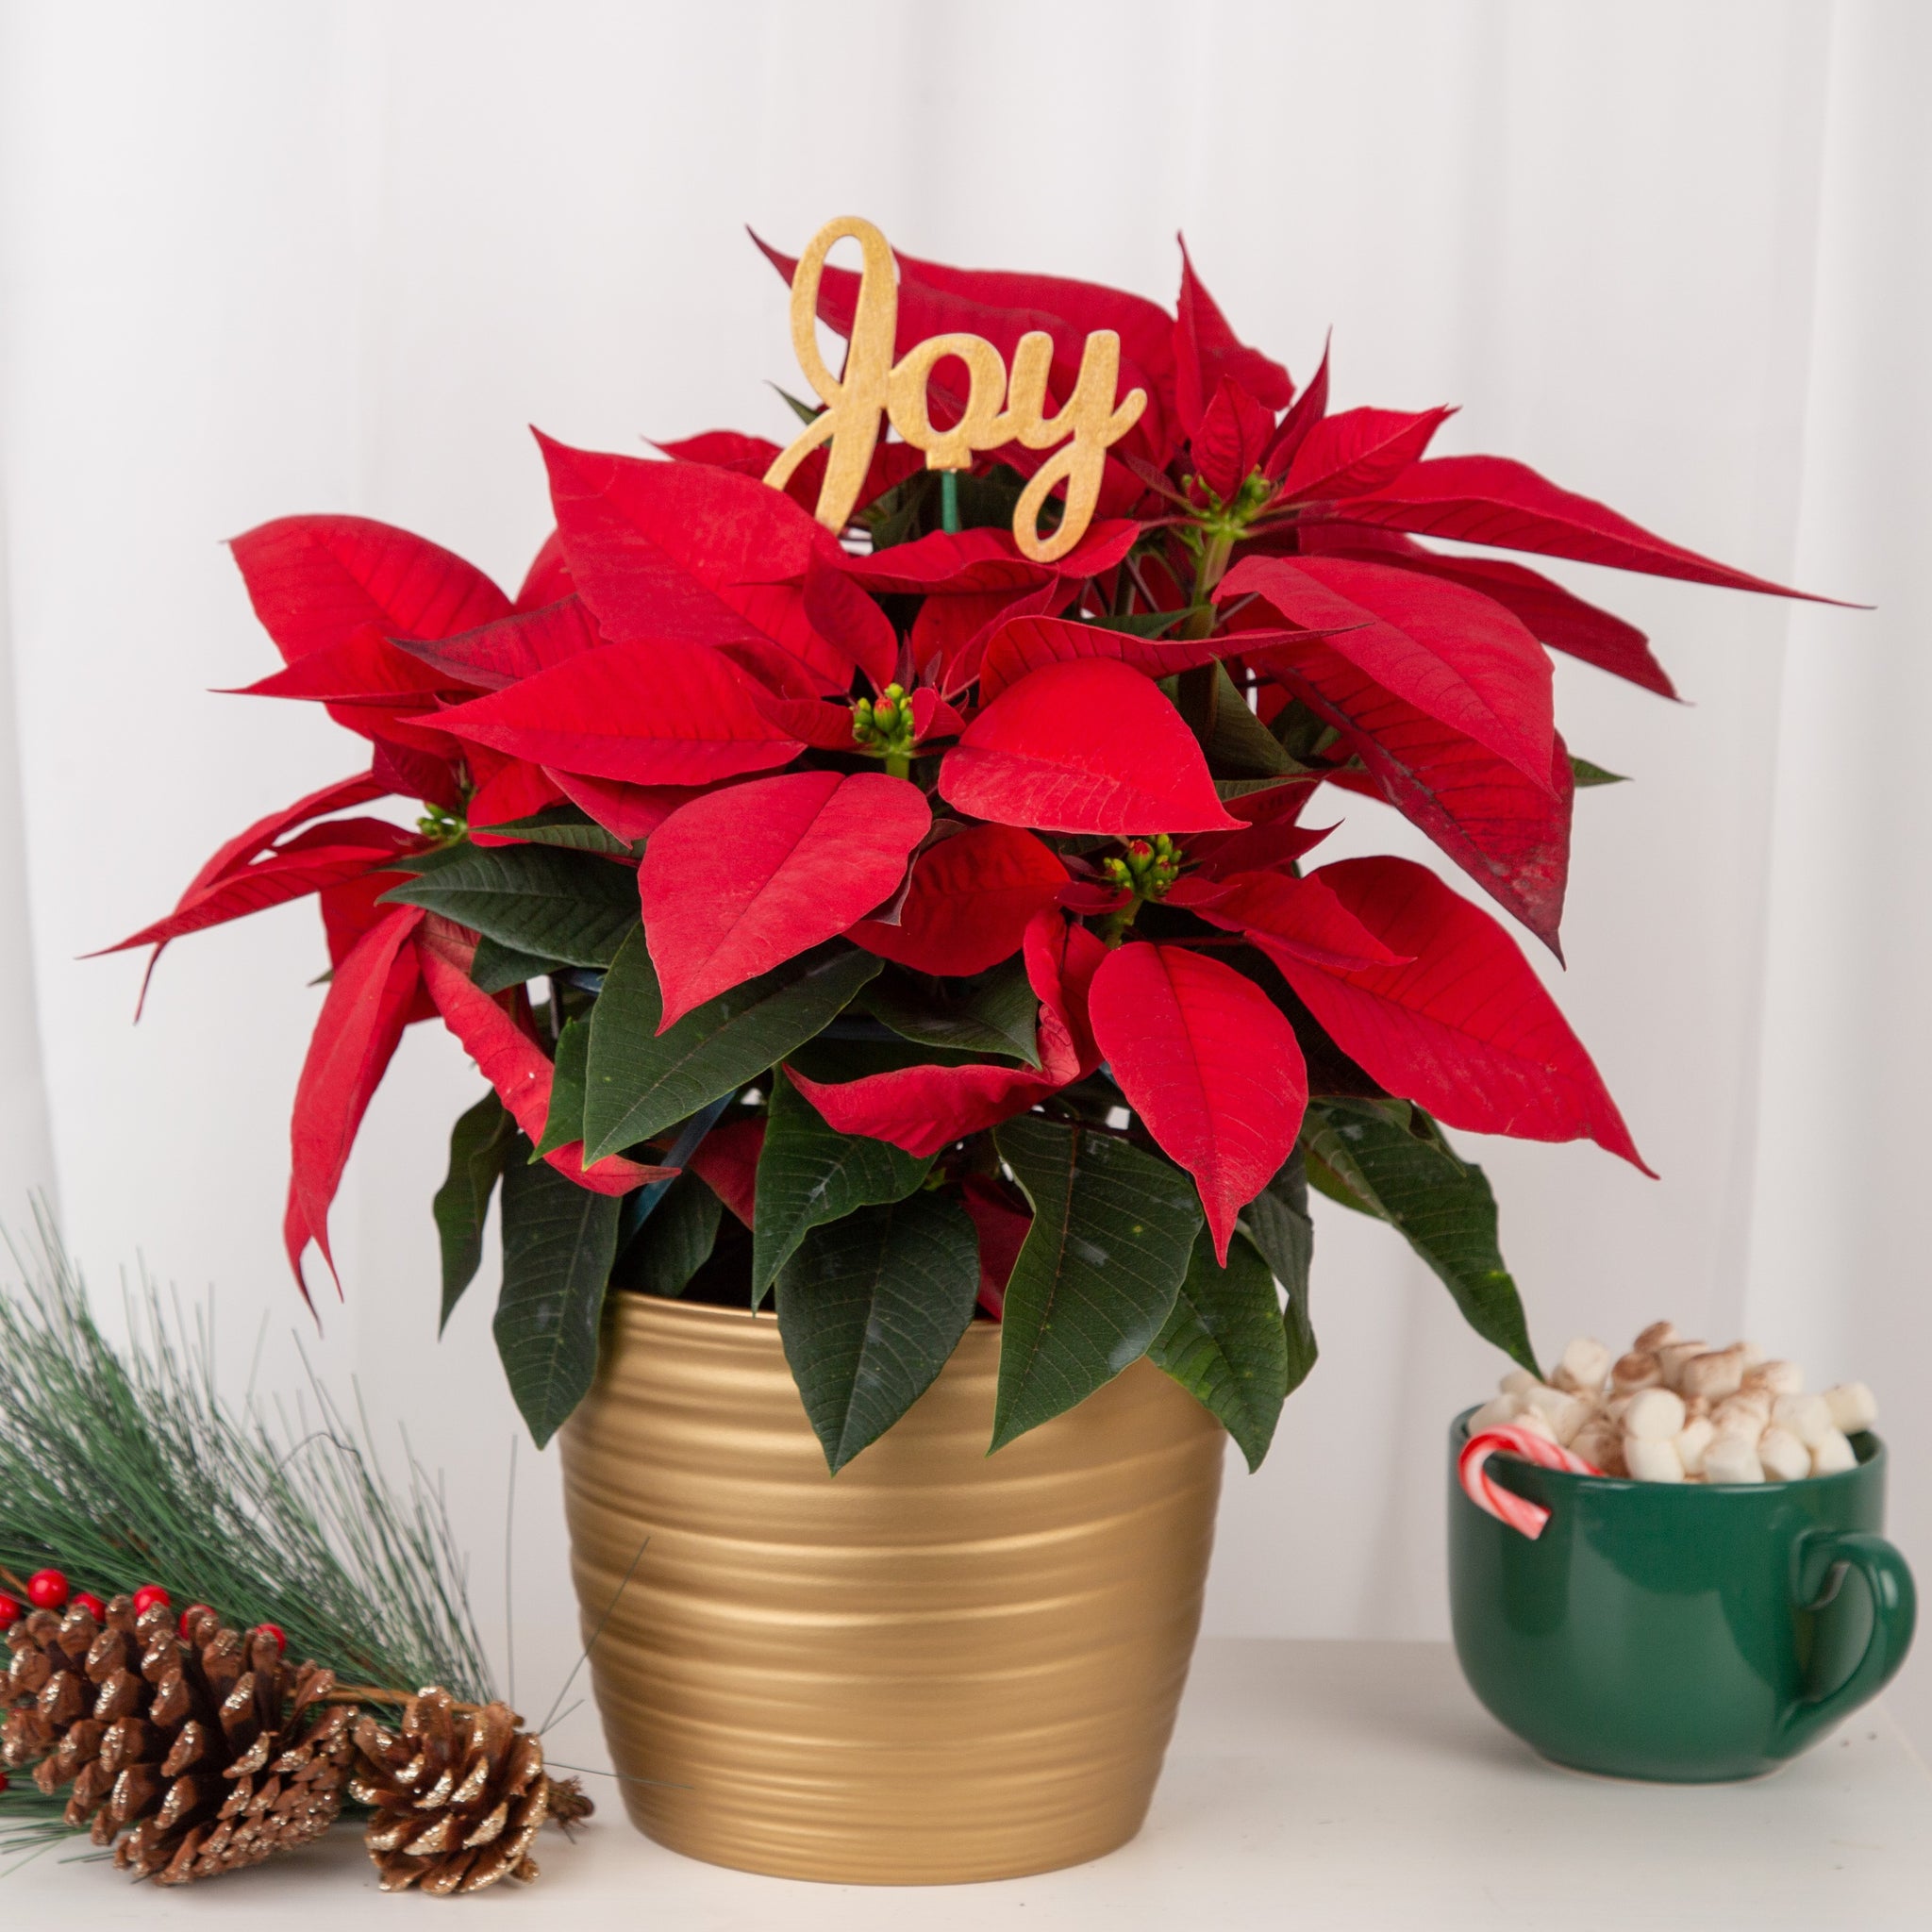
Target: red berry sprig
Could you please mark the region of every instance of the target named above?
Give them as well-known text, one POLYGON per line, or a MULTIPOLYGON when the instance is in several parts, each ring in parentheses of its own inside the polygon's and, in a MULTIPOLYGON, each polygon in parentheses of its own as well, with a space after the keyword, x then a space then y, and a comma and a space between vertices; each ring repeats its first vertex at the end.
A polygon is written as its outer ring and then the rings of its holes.
POLYGON ((4 1633, 25 1615, 25 1607, 17 1598, 4 1591, 0 1591, 0 1633, 4 1633))
POLYGON ((30 1602, 37 1607, 49 1610, 60 1608, 67 1603, 71 1588, 64 1574, 56 1569, 47 1568, 37 1572, 27 1580, 27 1591, 30 1602))
POLYGON ((149 1584, 137 1589, 133 1596, 133 1607, 137 1617, 145 1613, 147 1609, 157 1605, 166 1607, 172 1607, 172 1594, 160 1585, 149 1584))
POLYGON ((107 1606, 98 1596, 91 1592, 83 1591, 74 1593, 70 1601, 70 1607, 85 1611, 98 1623, 104 1622, 107 1614, 107 1606))
POLYGON ((278 1653, 285 1653, 287 1649, 287 1639, 284 1631, 275 1624, 265 1622, 255 1626, 251 1634, 262 1634, 271 1639, 275 1645, 278 1653))
POLYGON ((4 1773, 0 1773, 0 1795, 4 1795, 9 1787, 9 1780, 4 1773))
POLYGON ((177 1621, 177 1632, 184 1641, 188 1640, 191 1626, 193 1621, 201 1617, 216 1615, 211 1607, 205 1604, 195 1603, 184 1609, 177 1621))

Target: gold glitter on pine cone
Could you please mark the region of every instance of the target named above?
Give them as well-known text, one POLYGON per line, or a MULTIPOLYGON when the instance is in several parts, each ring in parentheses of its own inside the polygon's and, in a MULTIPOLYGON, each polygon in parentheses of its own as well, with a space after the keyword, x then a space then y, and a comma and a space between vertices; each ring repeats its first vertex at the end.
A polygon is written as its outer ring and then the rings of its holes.
POLYGON ((354 1726, 356 1757, 349 1795, 376 1810, 364 1837, 386 1890, 418 1890, 438 1896, 479 1890, 507 1876, 527 1882, 539 1875, 529 1849, 547 1816, 567 1827, 593 1810, 575 1780, 552 1780, 545 1773, 541 1742, 521 1729, 521 1719, 503 1703, 459 1709, 446 1691, 430 1688, 408 1702, 397 1729, 362 1716, 354 1726))
POLYGON ((351 1710, 325 1704, 335 1677, 311 1664, 286 1666, 275 1640, 263 1631, 245 1637, 206 1611, 192 1619, 184 1641, 165 1606, 136 1615, 127 1597, 116 1597, 102 1626, 86 1609, 32 1612, 7 1635, 12 1659, 0 1687, 0 1759, 11 1767, 31 1766, 36 1783, 49 1796, 71 1785, 65 1823, 89 1827, 95 1845, 114 1845, 116 1865, 163 1884, 182 1884, 249 1865, 323 1835, 340 1811, 350 1753, 351 1710))

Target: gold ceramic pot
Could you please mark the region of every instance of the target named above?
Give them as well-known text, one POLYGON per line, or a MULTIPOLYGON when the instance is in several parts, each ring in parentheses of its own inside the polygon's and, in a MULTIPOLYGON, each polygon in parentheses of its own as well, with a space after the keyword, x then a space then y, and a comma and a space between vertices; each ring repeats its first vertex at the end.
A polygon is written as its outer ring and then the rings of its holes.
POLYGON ((990 1457, 999 1329, 976 1322, 935 1384, 892 1430, 831 1478, 794 1388, 773 1317, 622 1293, 610 1296, 599 1378, 560 1438, 576 1584, 594 1685, 616 1770, 632 1821, 663 1845, 710 1862, 774 1874, 840 1882, 944 1883, 1014 1876, 1078 1863, 1117 1848, 1140 1829, 1158 1774, 1196 1637, 1223 1461, 1223 1432, 1192 1397, 1142 1360, 1078 1407, 990 1457))

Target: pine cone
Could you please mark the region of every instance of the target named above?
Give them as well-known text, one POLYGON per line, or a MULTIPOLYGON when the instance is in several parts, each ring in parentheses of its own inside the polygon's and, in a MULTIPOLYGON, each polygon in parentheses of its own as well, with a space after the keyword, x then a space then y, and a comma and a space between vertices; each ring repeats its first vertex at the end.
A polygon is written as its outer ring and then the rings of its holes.
POLYGON ((353 1799, 376 1808, 365 1839, 386 1891, 417 1888, 437 1896, 479 1890, 507 1876, 528 1882, 539 1874, 528 1850, 547 1816, 567 1826, 593 1810, 575 1780, 552 1780, 545 1774, 541 1740, 521 1730, 521 1719, 502 1702, 458 1711, 446 1690, 430 1688, 408 1702, 398 1730, 365 1715, 354 1724, 356 1759, 348 1789, 353 1799))
POLYGON ((158 1605, 137 1618, 127 1597, 115 1598, 103 1628, 85 1608, 31 1613, 7 1636, 13 1657, 0 1696, 9 1714, 0 1731, 0 1756, 9 1766, 32 1765, 36 1783, 49 1795, 72 1784, 65 1823, 75 1828, 89 1824, 95 1845, 115 1845, 116 1865, 164 1884, 185 1883, 253 1863, 324 1834, 340 1811, 350 1750, 351 1710, 323 1703, 334 1687, 333 1674, 311 1665, 286 1666, 275 1639, 264 1631, 246 1638, 204 1611, 178 1639, 170 1610, 158 1605))

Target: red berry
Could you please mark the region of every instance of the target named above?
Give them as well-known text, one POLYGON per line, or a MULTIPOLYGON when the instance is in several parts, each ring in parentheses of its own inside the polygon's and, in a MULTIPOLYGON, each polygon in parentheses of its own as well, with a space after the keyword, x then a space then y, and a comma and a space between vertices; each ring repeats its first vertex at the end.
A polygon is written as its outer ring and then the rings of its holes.
POLYGON ((275 1643, 279 1654, 287 1651, 287 1636, 279 1626, 272 1623, 264 1623, 256 1626, 251 1634, 262 1634, 268 1636, 275 1643))
POLYGON ((5 1774, 0 1774, 0 1795, 4 1795, 9 1787, 9 1781, 5 1774))
POLYGON ((165 1607, 172 1607, 171 1593, 161 1586, 150 1584, 142 1587, 135 1591, 133 1598, 133 1607, 137 1617, 153 1606, 158 1604, 165 1607))
POLYGON ((25 1613, 25 1607, 17 1598, 0 1591, 0 1631, 4 1631, 22 1619, 25 1613))
POLYGON ((48 1568, 37 1572, 27 1580, 28 1598, 35 1607, 45 1609, 58 1609, 66 1604, 69 1594, 69 1582, 59 1570, 48 1568))
POLYGON ((195 1619, 204 1615, 214 1615, 212 1607, 204 1604, 193 1604, 182 1611, 177 1624, 178 1634, 184 1639, 188 1639, 190 1624, 195 1619))

